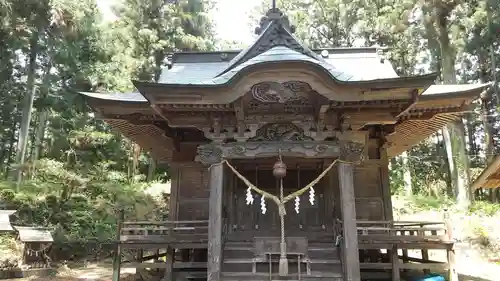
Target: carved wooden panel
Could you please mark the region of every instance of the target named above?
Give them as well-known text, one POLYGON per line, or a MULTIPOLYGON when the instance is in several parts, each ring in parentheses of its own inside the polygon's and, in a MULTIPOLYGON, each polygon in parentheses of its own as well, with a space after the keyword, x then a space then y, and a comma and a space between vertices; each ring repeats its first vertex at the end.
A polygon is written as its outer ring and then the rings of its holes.
POLYGON ((379 168, 376 166, 367 166, 365 167, 359 167, 354 170, 354 181, 355 197, 382 197, 381 189, 381 185, 379 168))
POLYGON ((384 215, 383 204, 382 198, 356 198, 356 218, 359 220, 370 220, 375 221, 384 219, 384 215))

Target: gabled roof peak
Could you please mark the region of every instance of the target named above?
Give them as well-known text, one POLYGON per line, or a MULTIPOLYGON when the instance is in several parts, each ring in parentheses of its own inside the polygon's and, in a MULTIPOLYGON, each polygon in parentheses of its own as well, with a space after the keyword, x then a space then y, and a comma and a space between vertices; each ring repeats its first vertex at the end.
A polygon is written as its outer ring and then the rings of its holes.
POLYGON ((261 19, 260 26, 255 31, 260 35, 255 42, 244 50, 231 60, 228 67, 216 76, 221 76, 239 65, 275 47, 280 46, 286 47, 292 50, 305 55, 319 61, 324 61, 321 57, 307 47, 302 45, 296 37, 292 35, 294 28, 290 26, 290 23, 287 16, 286 16, 278 9, 271 9, 266 14, 266 16, 261 19))
POLYGON ((264 16, 260 19, 259 26, 255 28, 255 33, 256 35, 260 35, 273 21, 281 25, 285 28, 291 33, 295 33, 295 26, 291 25, 287 15, 285 15, 282 11, 277 8, 275 8, 268 10, 268 11, 265 16, 264 16))

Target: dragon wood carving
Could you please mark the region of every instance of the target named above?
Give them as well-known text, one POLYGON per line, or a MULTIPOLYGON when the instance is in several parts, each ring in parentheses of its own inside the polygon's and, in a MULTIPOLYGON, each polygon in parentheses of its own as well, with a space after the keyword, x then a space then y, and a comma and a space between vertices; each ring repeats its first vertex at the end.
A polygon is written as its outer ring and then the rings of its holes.
POLYGON ((272 82, 263 82, 256 84, 252 86, 251 91, 253 98, 261 102, 268 103, 285 103, 289 101, 294 101, 298 100, 307 99, 307 94, 313 90, 310 85, 304 82, 298 81, 289 81, 284 83, 272 82))
POLYGON ((292 123, 269 123, 271 124, 266 124, 259 128, 256 132, 256 136, 248 140, 249 142, 264 141, 313 141, 314 139, 305 135, 303 130, 294 124, 292 123))

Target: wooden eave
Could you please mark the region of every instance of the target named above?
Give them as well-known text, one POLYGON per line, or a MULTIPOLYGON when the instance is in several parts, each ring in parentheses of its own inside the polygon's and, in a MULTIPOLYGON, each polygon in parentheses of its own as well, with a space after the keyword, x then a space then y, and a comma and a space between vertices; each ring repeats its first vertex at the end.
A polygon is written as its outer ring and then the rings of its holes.
POLYGON ((473 190, 480 188, 500 188, 500 155, 497 155, 492 161, 482 172, 478 177, 472 184, 471 186, 473 190))
POLYGON ((461 120, 464 113, 471 112, 473 108, 472 102, 480 96, 481 94, 490 84, 484 84, 480 85, 468 85, 469 89, 463 91, 447 92, 440 92, 428 95, 422 94, 418 99, 405 113, 400 116, 393 133, 387 136, 388 152, 390 157, 396 156, 429 137, 450 123, 461 120))
POLYGON ((109 124, 112 128, 139 145, 142 148, 150 152, 154 159, 160 161, 168 161, 172 158, 172 154, 175 149, 175 144, 173 139, 166 136, 164 130, 153 124, 134 124, 127 120, 113 119, 104 119, 105 122, 109 124))
POLYGON ((167 136, 165 130, 160 128, 153 123, 153 121, 164 121, 164 119, 155 112, 147 101, 143 102, 136 101, 114 100, 106 100, 104 95, 100 99, 97 94, 93 97, 86 96, 86 101, 96 114, 96 118, 103 119, 111 128, 140 146, 145 150, 150 152, 155 160, 162 161, 168 161, 172 158, 172 153, 175 149, 175 143, 173 139, 167 136))
POLYGON ((107 94, 94 94, 90 97, 88 93, 81 93, 87 103, 97 115, 100 118, 106 115, 114 114, 118 115, 135 114, 154 115, 156 114, 147 101, 124 100, 108 99, 106 98, 107 94))
POLYGON ((308 83, 307 79, 311 80, 310 84, 313 89, 330 100, 357 101, 402 98, 408 98, 414 89, 422 92, 434 83, 438 74, 431 74, 419 76, 359 81, 340 81, 335 79, 323 69, 314 64, 300 61, 301 62, 285 62, 269 65, 265 63, 244 69, 239 72, 225 83, 221 84, 174 84, 164 84, 140 81, 133 81, 135 86, 143 96, 147 98, 151 103, 190 104, 227 104, 233 102, 248 92, 251 86, 258 83, 277 80, 282 80, 286 77, 300 77, 305 78, 304 82, 308 83), (345 94, 337 94, 341 91, 345 94))
MULTIPOLYGON (((174 151, 178 150, 179 142, 174 133, 169 134, 167 129, 172 129, 167 124, 167 118, 162 113, 170 113, 194 111, 208 112, 212 111, 234 113, 236 105, 229 103, 200 103, 190 102, 186 99, 181 103, 156 105, 145 101, 106 100, 105 95, 100 95, 101 99, 96 96, 87 99, 100 118, 104 119, 110 126, 151 152, 159 160, 171 160, 174 151)), ((463 91, 446 92, 438 91, 428 95, 424 93, 420 95, 413 93, 412 99, 407 98, 407 107, 394 119, 393 132, 386 137, 389 156, 395 156, 410 148, 439 130, 451 122, 458 121, 464 113, 470 111, 472 101, 479 97, 481 93, 489 84, 482 85, 466 85, 463 91)), ((332 101, 328 106, 332 108, 344 109, 351 108, 360 110, 366 113, 372 109, 389 107, 400 108, 405 99, 393 99, 383 100, 332 101), (397 102, 396 106, 390 104, 397 102)), ((168 96, 162 85, 147 83, 146 85, 168 96)), ((220 93, 220 88, 212 94, 220 93)))

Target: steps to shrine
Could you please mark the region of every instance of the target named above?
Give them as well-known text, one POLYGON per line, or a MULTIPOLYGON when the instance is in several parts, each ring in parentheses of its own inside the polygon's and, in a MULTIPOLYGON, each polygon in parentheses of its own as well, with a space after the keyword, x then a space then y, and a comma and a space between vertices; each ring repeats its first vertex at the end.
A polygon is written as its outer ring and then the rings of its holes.
POLYGON ((228 281, 251 281, 258 280, 267 281, 271 280, 290 281, 297 281, 301 280, 314 281, 318 280, 319 281, 344 281, 341 273, 311 273, 311 275, 299 275, 295 273, 290 273, 285 277, 279 276, 279 273, 273 273, 270 279, 268 273, 257 273, 235 272, 223 272, 221 275, 221 280, 228 281))
POLYGON ((309 243, 307 250, 307 256, 300 260, 300 269, 297 257, 292 256, 288 257, 289 273, 286 277, 279 276, 279 257, 274 257, 270 260, 256 257, 254 245, 252 242, 226 242, 223 251, 223 261, 221 277, 221 281, 272 280, 309 280, 307 281, 320 280, 339 281, 343 280, 342 269, 342 263, 339 257, 337 247, 332 243, 309 243))

